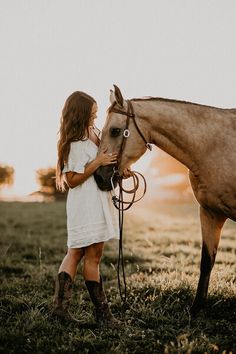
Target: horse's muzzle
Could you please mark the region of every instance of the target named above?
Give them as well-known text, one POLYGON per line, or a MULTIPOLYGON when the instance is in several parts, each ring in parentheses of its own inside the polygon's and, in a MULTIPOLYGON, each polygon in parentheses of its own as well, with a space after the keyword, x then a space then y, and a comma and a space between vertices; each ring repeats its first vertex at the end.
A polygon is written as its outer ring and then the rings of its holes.
POLYGON ((118 182, 118 175, 114 174, 114 167, 112 166, 101 166, 95 171, 94 176, 96 182, 100 190, 105 191, 109 191, 116 187, 118 182), (111 180, 112 178, 112 182, 111 184, 111 180), (113 182, 113 186, 112 184, 113 182))

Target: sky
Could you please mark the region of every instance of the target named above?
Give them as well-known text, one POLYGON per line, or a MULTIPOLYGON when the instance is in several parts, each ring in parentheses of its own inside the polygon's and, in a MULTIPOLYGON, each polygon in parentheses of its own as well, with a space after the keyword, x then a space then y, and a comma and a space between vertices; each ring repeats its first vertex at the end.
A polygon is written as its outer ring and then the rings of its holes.
MULTIPOLYGON (((15 167, 15 184, 12 190, 3 190, 7 194, 24 195, 38 189, 35 178, 35 169, 56 165, 57 153, 56 148, 61 111, 66 99, 73 91, 80 90, 87 92, 96 99, 99 107, 97 126, 102 128, 109 103, 109 91, 114 83, 119 86, 125 98, 148 96, 155 96, 179 99, 226 108, 236 107, 236 47, 235 43, 236 25, 235 17, 236 5, 235 0, 118 0, 0 0, 0 40, 1 44, 0 67, 0 164, 7 164, 15 167)), ((157 152, 147 153, 135 167, 144 172, 157 152)))

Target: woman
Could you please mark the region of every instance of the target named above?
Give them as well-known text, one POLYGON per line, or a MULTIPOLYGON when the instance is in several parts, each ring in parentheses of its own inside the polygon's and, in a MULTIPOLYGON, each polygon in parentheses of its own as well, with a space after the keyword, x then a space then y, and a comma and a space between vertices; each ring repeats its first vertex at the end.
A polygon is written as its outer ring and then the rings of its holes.
POLYGON ((76 91, 69 96, 65 103, 62 113, 60 131, 60 136, 58 144, 58 158, 56 180, 57 188, 63 191, 68 184, 69 189, 66 208, 67 212, 68 251, 60 266, 56 282, 54 302, 54 314, 65 320, 74 320, 68 310, 72 292, 72 285, 79 262, 83 259, 83 274, 88 291, 96 310, 96 318, 97 322, 115 326, 120 322, 115 319, 110 310, 103 287, 102 280, 99 271, 99 267, 105 242, 112 238, 119 238, 118 228, 117 211, 112 205, 110 193, 99 190, 94 179, 93 174, 98 167, 117 163, 117 154, 109 154, 104 151, 97 156, 99 138, 95 130, 94 124, 97 114, 97 105, 95 100, 85 92, 76 91))

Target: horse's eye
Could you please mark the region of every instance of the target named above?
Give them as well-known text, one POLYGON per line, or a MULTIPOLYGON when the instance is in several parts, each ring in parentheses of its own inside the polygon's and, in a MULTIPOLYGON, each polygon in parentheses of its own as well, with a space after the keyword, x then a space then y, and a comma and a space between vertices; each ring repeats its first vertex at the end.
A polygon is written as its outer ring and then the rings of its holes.
POLYGON ((119 128, 112 128, 111 127, 110 132, 111 137, 118 137, 120 135, 121 129, 119 128))

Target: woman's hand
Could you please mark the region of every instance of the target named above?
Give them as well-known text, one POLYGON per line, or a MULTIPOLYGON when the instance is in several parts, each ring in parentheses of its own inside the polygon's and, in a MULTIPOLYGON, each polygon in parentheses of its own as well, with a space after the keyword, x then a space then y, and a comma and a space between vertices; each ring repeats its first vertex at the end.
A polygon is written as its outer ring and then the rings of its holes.
POLYGON ((96 159, 99 164, 99 166, 104 166, 114 164, 117 162, 117 153, 106 153, 106 150, 104 150, 98 155, 96 159))
POLYGON ((129 168, 125 168, 123 172, 123 173, 122 177, 125 179, 129 178, 133 176, 133 173, 129 168))

